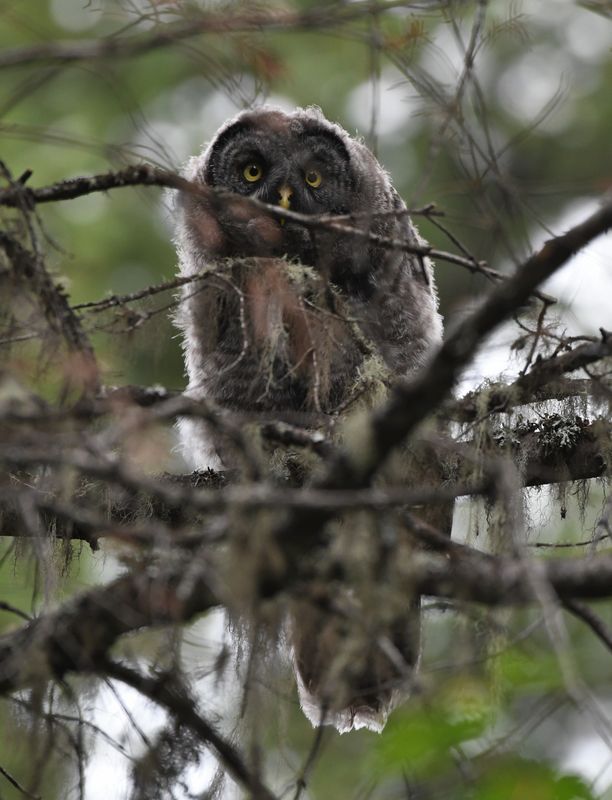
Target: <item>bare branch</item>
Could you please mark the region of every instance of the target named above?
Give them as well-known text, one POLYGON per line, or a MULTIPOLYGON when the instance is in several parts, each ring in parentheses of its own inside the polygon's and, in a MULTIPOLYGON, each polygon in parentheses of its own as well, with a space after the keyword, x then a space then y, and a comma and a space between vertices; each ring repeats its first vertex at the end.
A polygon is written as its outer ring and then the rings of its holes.
POLYGON ((40 204, 74 199, 98 192, 105 192, 111 189, 131 186, 150 185, 174 188, 183 188, 183 184, 189 183, 173 173, 156 168, 146 164, 142 164, 107 173, 86 177, 78 177, 35 189, 25 186, 14 186, 0 190, 0 204, 9 207, 17 207, 23 203, 30 207, 40 204))
POLYGON ((5 768, 0 765, 0 774, 22 795, 30 800, 43 800, 39 795, 35 795, 31 793, 20 784, 5 768))
POLYGON ((0 601, 0 611, 8 612, 16 615, 20 617, 25 620, 29 620, 32 619, 28 615, 18 608, 9 603, 4 601, 0 601))

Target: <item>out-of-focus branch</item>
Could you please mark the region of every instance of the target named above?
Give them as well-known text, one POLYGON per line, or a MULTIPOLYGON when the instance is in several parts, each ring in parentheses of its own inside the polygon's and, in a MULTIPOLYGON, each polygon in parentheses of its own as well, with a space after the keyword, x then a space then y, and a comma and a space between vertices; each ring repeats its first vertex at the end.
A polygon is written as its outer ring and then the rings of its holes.
POLYGON ((381 14, 392 9, 409 5, 404 1, 392 0, 373 2, 366 0, 345 5, 339 4, 327 5, 302 11, 260 7, 252 10, 240 11, 202 12, 190 14, 185 20, 173 23, 164 23, 143 34, 133 35, 115 35, 95 39, 58 42, 6 49, 0 55, 0 68, 43 63, 67 64, 76 62, 125 58, 133 58, 157 50, 174 46, 186 40, 206 34, 222 35, 245 33, 258 33, 262 31, 313 30, 323 29, 327 32, 340 25, 381 14))
POLYGON ((612 652, 612 631, 599 616, 584 604, 572 599, 566 599, 563 604, 565 608, 586 624, 597 636, 604 645, 612 652))
POLYGON ((156 678, 146 677, 122 664, 110 661, 104 664, 101 674, 117 679, 130 686, 169 711, 179 723, 191 729, 204 744, 212 747, 224 768, 239 785, 248 790, 249 796, 255 800, 275 800, 275 796, 263 783, 257 774, 248 768, 244 757, 234 745, 219 734, 215 728, 202 716, 196 711, 194 702, 186 693, 183 687, 177 686, 177 675, 160 676, 156 678))
MULTIPOLYGON (((139 495, 138 503, 142 505, 142 498, 154 501, 158 512, 177 509, 184 513, 189 510, 192 514, 221 512, 231 509, 254 509, 265 508, 311 511, 323 510, 332 514, 355 508, 378 509, 448 500, 467 493, 484 491, 482 482, 469 484, 456 484, 446 487, 427 486, 348 489, 294 488, 258 483, 231 485, 221 488, 199 488, 197 484, 203 472, 184 476, 174 475, 161 479, 143 475, 123 462, 97 459, 86 453, 75 449, 56 450, 11 446, 4 447, 0 453, 0 462, 21 468, 33 465, 64 466, 73 467, 83 474, 106 483, 111 483, 139 495)), ((135 509, 119 506, 122 516, 135 509)), ((211 476, 224 475, 210 471, 211 476)), ((46 506, 44 497, 39 505, 46 506)))
POLYGON ((211 589, 209 565, 201 559, 195 566, 192 559, 177 559, 167 559, 163 566, 139 570, 135 568, 129 573, 105 585, 83 592, 55 610, 0 638, 0 694, 53 678, 59 678, 69 671, 82 672, 96 671, 104 666, 107 652, 121 635, 135 630, 187 621, 197 614, 217 605, 219 601, 211 589))
POLYGON ((113 416, 143 409, 135 421, 135 425, 142 426, 164 420, 172 420, 179 416, 193 417, 205 420, 211 425, 235 427, 246 424, 257 424, 262 426, 264 434, 277 441, 288 443, 291 436, 293 444, 315 448, 319 443, 323 448, 332 446, 307 429, 328 427, 334 419, 323 412, 276 411, 272 412, 236 412, 221 408, 208 400, 196 400, 178 391, 166 388, 160 385, 150 386, 126 385, 116 387, 103 385, 96 397, 83 397, 70 407, 57 408, 46 403, 42 397, 32 394, 30 403, 14 402, 4 397, 0 410, 0 421, 35 425, 41 428, 52 427, 63 421, 88 422, 106 415, 113 416))
MULTIPOLYGON (((97 462, 91 455, 64 449, 58 452, 29 447, 4 447, 0 457, 6 463, 29 470, 41 464, 76 467, 88 479, 77 491, 78 500, 72 503, 61 502, 36 488, 33 476, 8 489, 0 499, 0 536, 28 537, 32 535, 22 524, 18 500, 24 491, 42 516, 45 529, 54 530, 59 538, 84 540, 95 549, 99 539, 108 537, 138 546, 179 546, 191 548, 203 543, 216 541, 218 535, 200 528, 189 535, 164 525, 169 520, 180 526, 196 521, 202 513, 214 514, 233 509, 269 508, 334 514, 355 508, 375 510, 405 506, 446 502, 461 495, 491 492, 491 481, 472 478, 474 460, 479 450, 473 442, 453 443, 448 455, 458 464, 452 482, 442 486, 395 486, 341 490, 264 486, 260 484, 232 485, 233 473, 208 471, 154 478, 143 476, 121 465, 97 462), (104 499, 109 483, 129 491, 113 500, 104 499)), ((524 485, 531 486, 586 479, 612 474, 608 444, 612 434, 612 422, 597 420, 574 426, 571 445, 553 447, 542 432, 528 430, 502 442, 487 444, 488 457, 521 450, 524 485)), ((325 455, 331 452, 327 443, 303 441, 299 438, 291 443, 311 449, 322 447, 325 455)), ((281 426, 281 437, 294 429, 289 426, 281 426)))
POLYGON ((12 266, 12 274, 17 281, 25 286, 39 305, 52 331, 62 337, 71 353, 78 355, 81 363, 73 365, 73 373, 78 375, 79 381, 92 389, 96 388, 100 380, 94 351, 77 315, 72 309, 64 292, 52 279, 40 257, 24 248, 18 241, 4 231, 0 231, 0 246, 5 252, 12 266))
MULTIPOLYGON (((122 635, 141 628, 185 622, 219 604, 219 598, 211 588, 214 584, 211 567, 207 561, 190 559, 170 559, 162 566, 133 571, 103 586, 83 592, 57 609, 0 638, 0 695, 53 678, 60 678, 69 672, 103 672, 107 663, 107 652, 122 635)), ((418 552, 397 567, 406 583, 407 597, 412 597, 414 591, 444 598, 494 605, 520 606, 536 602, 527 566, 521 559, 487 556, 463 546, 449 558, 436 553, 418 552)), ((612 554, 572 559, 547 559, 541 562, 542 577, 560 599, 599 599, 612 597, 612 554)))

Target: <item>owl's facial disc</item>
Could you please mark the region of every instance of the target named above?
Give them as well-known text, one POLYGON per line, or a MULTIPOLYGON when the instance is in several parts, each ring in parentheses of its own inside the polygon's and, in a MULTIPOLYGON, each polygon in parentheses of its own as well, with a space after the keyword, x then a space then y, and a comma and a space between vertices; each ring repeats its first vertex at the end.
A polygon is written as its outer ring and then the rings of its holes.
MULTIPOLYGON (((293 125, 264 114, 244 117, 221 133, 211 148, 205 172, 206 183, 298 213, 309 215, 346 213, 353 205, 354 181, 350 154, 340 138, 317 122, 293 125)), ((309 229, 289 219, 270 218, 267 231, 277 226, 275 237, 269 236, 265 243, 255 233, 257 227, 247 215, 226 218, 228 240, 237 255, 246 256, 266 254, 291 257, 311 266, 316 265, 315 238, 309 229)), ((263 213, 254 210, 253 219, 263 213)))

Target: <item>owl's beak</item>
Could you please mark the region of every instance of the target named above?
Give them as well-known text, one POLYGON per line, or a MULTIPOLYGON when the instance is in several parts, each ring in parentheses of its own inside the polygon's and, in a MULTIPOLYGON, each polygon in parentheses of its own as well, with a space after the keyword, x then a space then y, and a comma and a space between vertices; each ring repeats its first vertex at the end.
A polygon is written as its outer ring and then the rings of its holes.
MULTIPOLYGON (((279 193, 280 199, 278 204, 284 209, 288 210, 290 207, 290 199, 294 191, 287 185, 280 186, 279 193)), ((280 220, 281 225, 284 225, 285 221, 284 218, 280 220)))

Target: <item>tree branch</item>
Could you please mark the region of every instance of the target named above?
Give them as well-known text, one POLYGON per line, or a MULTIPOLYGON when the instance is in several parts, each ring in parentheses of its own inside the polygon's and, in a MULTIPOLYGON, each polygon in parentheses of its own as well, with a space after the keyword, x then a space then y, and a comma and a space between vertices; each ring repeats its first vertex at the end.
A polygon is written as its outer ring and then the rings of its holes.
POLYGON ((407 3, 396 0, 373 2, 367 0, 346 6, 337 4, 301 11, 261 8, 245 12, 231 13, 227 11, 190 14, 185 21, 174 23, 162 23, 147 33, 130 36, 120 36, 114 35, 96 39, 59 42, 6 49, 0 56, 0 69, 41 63, 64 64, 110 59, 133 58, 157 50, 173 46, 183 41, 205 34, 221 35, 270 31, 332 29, 336 26, 380 14, 397 7, 405 7, 407 3))
POLYGON ((565 599, 563 604, 565 608, 586 624, 593 631, 606 647, 608 650, 612 651, 612 631, 596 613, 591 610, 588 606, 573 599, 565 599))
MULTIPOLYGON (((414 564, 406 566, 406 577, 414 578, 422 593, 450 599, 463 600, 489 605, 521 606, 539 602, 534 596, 528 566, 524 560, 471 554, 469 558, 464 555, 450 563, 443 558, 419 553, 414 555, 414 564)), ((608 554, 579 558, 557 558, 539 562, 543 579, 560 599, 604 599, 612 596, 612 556, 608 554)))
POLYGON ((142 675, 136 671, 116 662, 108 661, 100 671, 101 674, 117 679, 130 686, 169 711, 181 725, 185 725, 194 732, 203 743, 212 747, 222 765, 237 783, 249 791, 249 796, 256 800, 275 800, 275 797, 256 774, 247 767, 244 757, 233 744, 221 736, 209 722, 196 711, 194 702, 177 684, 176 676, 170 675, 151 678, 142 675))
POLYGON ((197 614, 218 605, 217 597, 211 590, 209 564, 200 559, 195 566, 192 559, 167 560, 166 565, 139 570, 135 568, 129 573, 103 586, 91 589, 76 596, 56 610, 43 615, 27 625, 0 638, 0 694, 62 676, 67 672, 92 672, 104 667, 107 652, 122 635, 135 630, 187 621, 197 614))
MULTIPOLYGON (((477 443, 448 441, 449 460, 457 465, 450 481, 443 486, 394 486, 337 490, 310 487, 296 488, 248 483, 234 486, 235 473, 207 471, 183 475, 145 476, 118 462, 96 459, 92 454, 63 447, 59 450, 35 445, 5 445, 0 453, 0 461, 29 470, 26 480, 7 485, 4 495, 0 494, 0 535, 28 539, 33 533, 23 526, 19 502, 23 493, 42 516, 43 529, 56 531, 57 537, 87 541, 95 549, 100 538, 109 537, 139 546, 161 546, 165 543, 193 547, 215 538, 199 533, 193 536, 183 535, 175 528, 198 520, 202 513, 217 513, 233 509, 272 508, 334 515, 355 508, 377 510, 452 501, 458 495, 490 493, 491 482, 473 478, 474 454, 478 452, 477 443), (73 489, 73 502, 59 502, 43 487, 39 490, 33 469, 41 464, 61 467, 72 466, 87 478, 73 489), (113 495, 109 489, 110 484, 126 491, 113 495)), ((520 452, 524 485, 533 486, 588 479, 612 474, 609 445, 612 434, 612 422, 601 419, 590 423, 573 421, 570 442, 564 445, 553 438, 543 419, 540 430, 512 431, 487 444, 487 455, 493 457, 520 452)), ((283 425, 273 433, 272 440, 312 449, 328 458, 334 451, 326 441, 302 431, 283 425)), ((149 395, 143 392, 142 400, 148 403, 149 395)))
MULTIPOLYGON (((103 586, 83 592, 59 608, 0 638, 0 695, 73 672, 104 671, 108 651, 123 634, 143 628, 185 622, 219 604, 219 597, 210 589, 213 580, 210 564, 203 560, 176 559, 161 566, 127 574, 103 586)), ((415 592, 464 602, 469 601, 489 605, 521 606, 539 602, 534 596, 528 568, 524 560, 485 555, 465 546, 450 558, 436 553, 416 552, 404 563, 397 565, 409 598, 415 592)), ((561 600, 612 598, 612 554, 600 554, 590 557, 547 559, 539 562, 543 578, 561 600)))
POLYGON ((608 201, 602 208, 582 223, 560 236, 547 241, 542 249, 528 259, 507 282, 495 288, 475 310, 461 321, 449 334, 436 356, 412 380, 394 386, 388 401, 379 411, 371 415, 364 425, 362 435, 332 463, 320 485, 339 488, 366 484, 389 454, 406 439, 419 423, 434 410, 450 391, 462 370, 469 362, 485 337, 516 311, 527 299, 534 289, 568 261, 572 255, 612 226, 612 202, 608 201))
POLYGON ((54 283, 42 260, 38 255, 27 250, 11 236, 4 231, 0 231, 0 246, 5 252, 12 265, 12 273, 19 283, 26 287, 36 300, 52 331, 62 337, 70 351, 79 355, 82 363, 72 365, 72 374, 83 384, 91 390, 97 389, 99 385, 99 372, 93 347, 83 329, 79 318, 71 308, 66 295, 62 289, 54 283))
MULTIPOLYGON (((549 395, 539 390, 565 374, 612 356, 612 333, 602 329, 600 341, 589 342, 574 348, 568 352, 545 359, 538 359, 529 371, 508 385, 493 385, 466 395, 458 401, 445 405, 445 411, 458 421, 469 422, 490 412, 504 412, 516 406, 544 399, 555 399, 558 395, 554 387, 549 395)), ((562 397, 584 393, 586 382, 575 381, 567 386, 567 395, 563 395, 563 386, 559 387, 562 397)))
MULTIPOLYGON (((0 191, 0 205, 15 207, 25 204, 27 208, 38 204, 75 199, 92 193, 131 186, 146 185, 176 189, 198 197, 206 204, 218 205, 233 195, 227 191, 215 189, 200 183, 191 182, 175 173, 144 164, 117 171, 88 177, 80 177, 36 189, 14 185, 0 191)), ((346 224, 346 215, 337 218, 329 215, 310 215, 288 210, 276 205, 269 205, 255 198, 239 195, 240 201, 256 209, 264 211, 281 220, 290 220, 310 229, 326 229, 344 235, 373 242, 384 248, 402 251, 458 265, 472 272, 480 272, 496 279, 504 279, 504 275, 475 262, 472 258, 437 249, 427 244, 417 244, 400 239, 389 238, 372 233, 368 228, 357 227, 353 224, 346 224)), ((536 291, 540 298, 549 303, 555 299, 536 291)))

